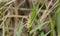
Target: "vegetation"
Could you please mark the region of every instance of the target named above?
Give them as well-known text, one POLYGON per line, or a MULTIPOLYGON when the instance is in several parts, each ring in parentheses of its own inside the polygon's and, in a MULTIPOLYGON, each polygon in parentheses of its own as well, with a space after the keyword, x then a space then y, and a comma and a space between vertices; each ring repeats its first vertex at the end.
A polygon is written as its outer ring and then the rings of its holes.
POLYGON ((0 36, 60 36, 60 0, 0 0, 0 36))

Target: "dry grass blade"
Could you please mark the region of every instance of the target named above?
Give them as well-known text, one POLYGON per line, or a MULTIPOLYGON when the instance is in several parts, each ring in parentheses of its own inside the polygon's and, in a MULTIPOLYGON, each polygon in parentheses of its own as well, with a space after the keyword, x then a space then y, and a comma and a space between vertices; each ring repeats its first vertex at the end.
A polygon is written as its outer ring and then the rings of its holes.
POLYGON ((43 22, 44 22, 44 21, 46 14, 47 13, 52 2, 52 0, 51 0, 46 9, 42 15, 40 21, 43 22))
POLYGON ((5 18, 4 16, 4 19, 2 23, 1 24, 1 25, 3 28, 2 36, 5 36, 5 30, 4 23, 6 20, 8 15, 9 17, 10 13, 9 12, 5 18))
POLYGON ((18 18, 27 18, 27 16, 15 15, 10 15, 7 17, 13 18, 11 17, 18 18))

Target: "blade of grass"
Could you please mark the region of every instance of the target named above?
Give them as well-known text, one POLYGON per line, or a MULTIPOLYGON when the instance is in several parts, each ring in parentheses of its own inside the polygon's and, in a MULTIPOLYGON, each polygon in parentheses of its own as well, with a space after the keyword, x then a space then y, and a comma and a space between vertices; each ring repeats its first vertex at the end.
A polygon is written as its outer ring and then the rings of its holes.
POLYGON ((40 11, 43 6, 42 5, 40 9, 37 8, 39 8, 39 4, 35 6, 31 16, 29 20, 28 19, 27 28, 30 28, 31 27, 34 20, 36 16, 40 11), (38 12, 38 10, 39 10, 39 11, 38 12))
POLYGON ((5 23, 6 23, 6 34, 7 32, 6 36, 10 36, 9 27, 8 28, 9 22, 10 19, 7 19, 5 23))
POLYGON ((60 36, 60 4, 60 0, 58 0, 59 2, 58 2, 54 11, 55 13, 55 19, 56 21, 55 20, 57 29, 58 36, 60 36))
POLYGON ((5 31, 4 22, 6 21, 7 17, 8 16, 9 16, 10 13, 8 13, 6 17, 4 17, 4 19, 2 23, 1 22, 2 29, 3 27, 2 36, 5 36, 5 31))
POLYGON ((19 25, 17 31, 17 36, 21 36, 24 25, 23 27, 23 20, 21 21, 19 21, 19 25))
POLYGON ((50 15, 49 14, 49 18, 51 29, 51 35, 49 36, 56 36, 54 30, 55 27, 53 26, 56 24, 53 24, 53 21, 50 15))
POLYGON ((60 25, 60 7, 57 11, 58 13, 56 15, 56 20, 57 30, 59 36, 60 34, 60 27, 59 29, 60 25))
POLYGON ((45 24, 50 22, 46 22, 44 23, 40 23, 40 25, 37 25, 39 26, 34 29, 30 31, 30 35, 31 34, 39 29, 40 30, 44 29, 42 27, 45 25, 47 25, 45 24))
POLYGON ((40 36, 44 36, 44 31, 43 33, 42 31, 40 36))
POLYGON ((47 36, 51 31, 48 31, 50 32, 48 32, 43 36, 47 36))
POLYGON ((52 2, 52 0, 51 0, 48 5, 46 9, 42 15, 40 21, 43 22, 44 22, 44 19, 48 16, 46 15, 52 2))
POLYGON ((35 7, 34 0, 32 0, 33 7, 35 7))

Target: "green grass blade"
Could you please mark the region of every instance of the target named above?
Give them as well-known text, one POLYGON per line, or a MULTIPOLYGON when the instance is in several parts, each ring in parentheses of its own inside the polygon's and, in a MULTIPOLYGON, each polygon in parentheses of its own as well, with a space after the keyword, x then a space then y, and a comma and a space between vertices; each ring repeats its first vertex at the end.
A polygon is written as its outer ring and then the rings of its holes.
POLYGON ((37 28, 31 30, 30 33, 31 34, 39 29, 40 30, 44 29, 42 27, 45 25, 47 25, 45 24, 50 22, 46 22, 44 23, 39 23, 41 24, 37 26, 39 27, 35 27, 37 28))
POLYGON ((57 30, 59 36, 60 34, 60 8, 56 11, 58 12, 56 16, 56 20, 57 30))
POLYGON ((58 5, 59 3, 58 7, 56 4, 57 8, 56 6, 55 10, 56 14, 55 12, 56 21, 56 24, 57 28, 58 36, 60 36, 60 0, 59 0, 58 5))
POLYGON ((17 36, 21 36, 24 25, 23 27, 23 21, 19 21, 19 25, 17 31, 17 36))
POLYGON ((41 32, 41 36, 44 36, 44 32, 41 32))
POLYGON ((38 4, 35 8, 34 6, 34 9, 32 13, 31 17, 28 21, 27 26, 27 28, 30 28, 31 27, 33 22, 35 18, 39 12, 38 10, 40 10, 41 10, 42 6, 40 9, 38 9, 39 7, 39 6, 38 4))
POLYGON ((51 30, 51 35, 49 36, 55 36, 54 27, 55 29, 54 24, 53 22, 54 22, 49 14, 49 18, 51 30))

